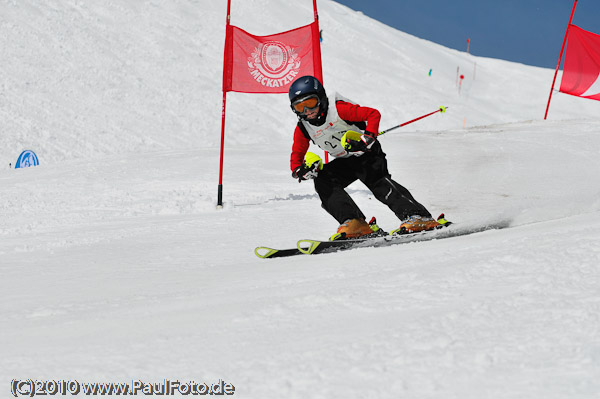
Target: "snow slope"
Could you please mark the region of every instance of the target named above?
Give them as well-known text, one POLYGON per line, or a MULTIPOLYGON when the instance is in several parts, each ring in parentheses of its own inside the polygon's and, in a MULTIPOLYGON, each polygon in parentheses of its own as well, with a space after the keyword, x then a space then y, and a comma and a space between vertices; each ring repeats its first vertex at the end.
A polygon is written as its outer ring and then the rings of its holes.
MULTIPOLYGON (((596 398, 600 396, 600 233, 595 222, 600 213, 599 103, 555 93, 547 122, 542 120, 553 70, 470 56, 394 30, 332 1, 319 1, 326 88, 383 111, 382 130, 447 104, 448 113, 432 116, 381 138, 392 175, 430 209, 463 226, 503 223, 509 228, 443 240, 317 256, 262 260, 252 254, 255 246, 291 247, 298 238, 327 238, 338 226, 322 209, 310 183, 299 184, 289 177, 289 154, 294 119, 284 95, 228 94, 224 210, 216 211, 225 3, 193 0, 139 2, 99 0, 95 2, 22 0, 0 2, 0 121, 0 293, 0 396, 9 396, 11 379, 42 379, 111 382, 186 380, 216 382, 221 379, 235 385, 235 398, 596 398), (42 164, 34 169, 9 169, 23 149, 35 150, 42 164), (456 86, 456 68, 466 75, 460 94, 456 86)), ((311 22, 311 3, 290 5, 265 0, 233 1, 232 23, 256 34, 269 34, 311 22)), ((366 214, 376 214, 382 228, 395 228, 398 220, 357 183, 348 189, 366 214)))

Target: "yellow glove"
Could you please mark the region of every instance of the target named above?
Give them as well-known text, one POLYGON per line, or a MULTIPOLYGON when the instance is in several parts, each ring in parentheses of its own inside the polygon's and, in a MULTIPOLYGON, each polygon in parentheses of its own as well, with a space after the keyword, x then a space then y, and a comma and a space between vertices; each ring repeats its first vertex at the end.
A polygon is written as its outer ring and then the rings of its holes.
POLYGON ((362 134, 355 131, 349 130, 342 136, 341 143, 344 149, 352 155, 357 156, 361 156, 367 151, 371 149, 376 140, 370 135, 366 134, 362 134))
POLYGON ((305 156, 305 160, 303 164, 295 169, 292 174, 292 177, 296 179, 300 182, 304 180, 313 179, 318 176, 319 171, 323 169, 323 163, 321 158, 317 155, 308 151, 305 156))

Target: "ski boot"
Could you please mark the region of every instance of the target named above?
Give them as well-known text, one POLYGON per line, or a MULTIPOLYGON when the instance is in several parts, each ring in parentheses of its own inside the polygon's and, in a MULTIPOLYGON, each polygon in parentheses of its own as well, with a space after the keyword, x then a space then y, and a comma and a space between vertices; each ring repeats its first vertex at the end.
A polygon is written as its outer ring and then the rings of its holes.
POLYGON ((340 225, 336 234, 330 237, 330 241, 339 240, 360 238, 375 237, 383 236, 389 234, 377 226, 376 217, 372 217, 368 225, 364 219, 349 219, 340 225))
POLYGON ((373 233, 368 223, 363 219, 349 219, 343 222, 339 227, 337 231, 334 235, 330 237, 330 241, 348 239, 352 239, 357 238, 368 235, 373 233))
POLYGON ((448 223, 444 217, 444 214, 441 214, 437 221, 430 217, 422 216, 418 215, 414 215, 410 217, 402 223, 398 229, 392 231, 390 234, 394 235, 398 235, 415 233, 419 232, 432 230, 443 227, 443 225, 448 223))

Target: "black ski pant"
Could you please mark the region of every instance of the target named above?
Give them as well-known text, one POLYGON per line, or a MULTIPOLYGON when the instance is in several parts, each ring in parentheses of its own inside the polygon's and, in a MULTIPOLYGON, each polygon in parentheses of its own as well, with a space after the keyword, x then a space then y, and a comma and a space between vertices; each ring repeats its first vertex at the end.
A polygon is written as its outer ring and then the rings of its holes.
POLYGON ((357 180, 365 184, 378 200, 388 206, 401 221, 413 215, 432 217, 430 213, 424 206, 417 202, 406 188, 392 180, 387 168, 387 160, 379 142, 375 142, 371 150, 359 157, 337 158, 325 165, 323 169, 314 180, 315 189, 321 200, 323 208, 341 224, 348 219, 365 219, 365 216, 345 190, 347 186, 357 180))

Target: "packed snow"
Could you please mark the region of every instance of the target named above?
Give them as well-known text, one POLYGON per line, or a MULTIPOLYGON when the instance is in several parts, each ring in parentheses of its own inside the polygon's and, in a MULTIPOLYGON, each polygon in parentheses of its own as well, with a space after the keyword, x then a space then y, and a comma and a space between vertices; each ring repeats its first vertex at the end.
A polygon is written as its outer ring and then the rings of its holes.
MULTIPOLYGON (((382 111, 382 130, 445 106, 449 109, 381 137, 392 176, 435 214, 443 212, 458 226, 508 226, 466 236, 396 246, 280 259, 258 259, 254 247, 290 248, 303 238, 325 239, 335 232, 338 223, 321 209, 311 182, 298 183, 290 177, 289 160, 295 118, 284 95, 228 94, 224 175, 224 209, 216 210, 221 116, 221 84, 226 1, 199 0, 108 1, 24 0, 0 2, 0 291, 0 397, 12 397, 13 380, 148 383, 170 380, 233 384, 238 398, 600 398, 600 207, 600 103, 554 92, 548 120, 542 120, 554 71, 500 60, 477 57, 405 34, 330 0, 319 1, 325 88, 382 111), (41 160, 38 167, 13 169, 20 152, 33 149, 41 160), (457 73, 465 76, 459 91, 457 73)), ((233 1, 231 23, 257 35, 276 33, 312 22, 312 2, 233 1)), ((375 215, 383 229, 397 228, 399 220, 358 182, 347 189, 367 216, 375 215)))

